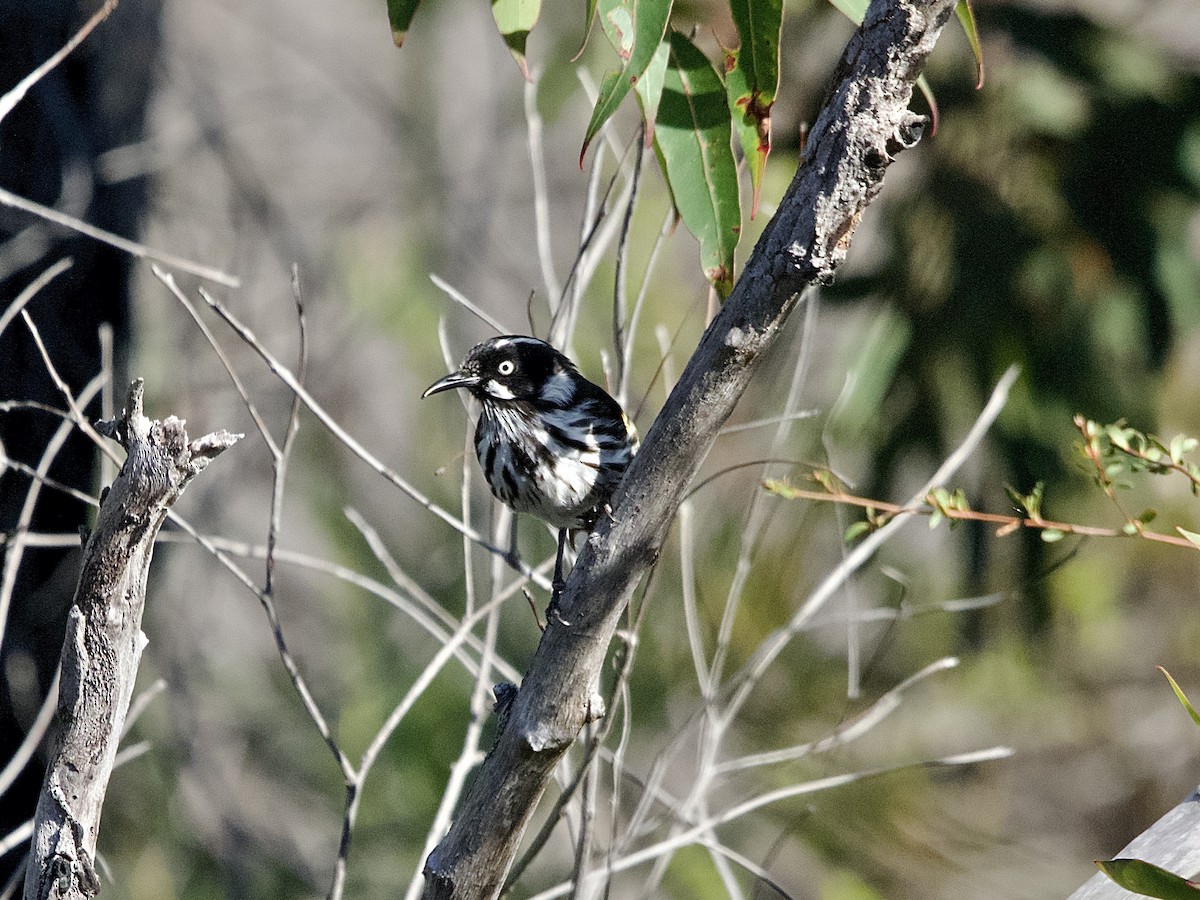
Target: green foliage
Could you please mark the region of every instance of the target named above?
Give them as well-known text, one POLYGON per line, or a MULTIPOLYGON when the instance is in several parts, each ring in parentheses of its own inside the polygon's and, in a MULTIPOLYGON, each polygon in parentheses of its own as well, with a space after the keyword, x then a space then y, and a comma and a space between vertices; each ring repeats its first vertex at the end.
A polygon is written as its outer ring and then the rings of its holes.
POLYGON ((1195 709, 1186 695, 1176 681, 1165 668, 1159 665, 1158 669, 1168 681, 1178 699, 1195 723, 1200 727, 1200 716, 1195 709))
POLYGON ((538 20, 541 9, 541 0, 492 0, 492 11, 497 27, 506 45, 509 49, 523 76, 529 81, 530 75, 525 53, 526 43, 529 34, 538 20))
POLYGON ((1086 441, 1075 446, 1095 470, 1094 481, 1126 519, 1120 529, 1047 521, 1042 510, 1046 484, 1039 480, 1027 495, 1010 486, 1005 487, 1020 516, 973 511, 964 491, 937 486, 926 495, 924 507, 905 507, 852 495, 832 472, 824 467, 811 470, 805 476, 823 489, 819 492, 796 488, 785 482, 769 478, 763 485, 766 491, 787 499, 826 500, 865 508, 867 519, 850 524, 842 533, 846 544, 882 526, 897 513, 927 514, 931 531, 946 519, 952 528, 959 521, 968 520, 998 525, 996 536, 1002 537, 1022 529, 1035 530, 1043 543, 1054 544, 1070 534, 1104 537, 1141 537, 1186 548, 1200 547, 1200 535, 1176 525, 1178 537, 1150 531, 1146 528, 1158 518, 1158 512, 1150 507, 1135 515, 1128 515, 1116 498, 1115 488, 1131 487, 1129 483, 1114 480, 1121 475, 1138 473, 1165 474, 1180 472, 1187 476, 1195 495, 1197 486, 1198 467, 1184 459, 1200 442, 1185 435, 1177 435, 1168 446, 1154 436, 1147 436, 1121 423, 1102 425, 1078 415, 1073 420, 1086 441))
POLYGON ((394 43, 398 47, 402 46, 414 15, 421 0, 387 0, 387 10, 394 43))
POLYGON ((1036 521, 1041 519, 1041 506, 1044 496, 1045 484, 1039 480, 1029 494, 1022 494, 1010 486, 1005 486, 1011 500, 1022 509, 1027 517, 1036 521))
MULTIPOLYGON (((729 0, 729 13, 737 31, 740 47, 722 50, 721 67, 715 68, 689 38, 670 29, 673 0, 586 0, 587 26, 595 16, 620 62, 620 68, 606 71, 581 145, 580 167, 591 144, 632 90, 638 98, 647 142, 655 141, 656 154, 683 223, 700 244, 701 269, 721 299, 727 297, 735 280, 734 255, 741 233, 741 193, 731 141, 736 134, 751 181, 750 218, 757 214, 771 141, 771 115, 780 79, 780 42, 783 26, 783 0, 729 0), (664 91, 680 94, 665 106, 660 103, 664 91)), ((528 35, 539 19, 541 0, 493 0, 492 9, 499 32, 525 78, 530 78, 525 52, 528 35)), ((959 0, 957 15, 976 57, 979 86, 983 80, 982 50, 974 15, 968 0, 959 0)), ((419 0, 389 0, 389 17, 397 46, 402 42, 419 0)), ((862 22, 869 0, 830 0, 831 4, 858 25, 862 22)), ((917 82, 933 112, 933 132, 937 130, 938 112, 932 91, 922 75, 917 82)))
POLYGON ((581 165, 589 145, 654 60, 666 32, 671 10, 671 0, 601 0, 597 11, 606 34, 623 63, 622 69, 605 74, 592 116, 586 130, 580 154, 581 165))
POLYGON ((730 127, 722 81, 704 54, 682 33, 670 33, 670 53, 655 138, 655 148, 670 183, 674 203, 687 228, 700 241, 702 270, 722 298, 726 297, 734 284, 733 259, 741 228, 737 175, 730 142, 730 127))
POLYGON ((759 202, 763 175, 771 147, 770 112, 775 100, 779 75, 779 42, 783 21, 783 0, 730 0, 730 8, 739 35, 740 49, 725 52, 725 81, 731 117, 750 173, 752 188, 751 217, 756 214, 759 202))
POLYGON ((929 519, 929 529, 936 528, 942 519, 950 515, 950 525, 955 523, 954 513, 970 511, 970 506, 963 490, 959 488, 951 492, 942 487, 937 487, 928 495, 927 500, 932 509, 929 519))
POLYGON ((1162 900, 1196 900, 1200 895, 1200 883, 1187 880, 1160 867, 1138 859, 1118 859, 1104 861, 1096 861, 1096 866, 1119 885, 1129 891, 1162 900))
MULTIPOLYGON (((1182 374, 1189 364, 1164 371, 1178 332, 1196 323, 1194 252, 1186 264, 1179 238, 1196 212, 1197 183, 1189 147, 1200 107, 1200 77, 1170 63, 1170 54, 1086 18, 1027 6, 1003 5, 980 10, 979 33, 1011 40, 1014 56, 988 73, 987 89, 977 94, 963 86, 960 69, 942 67, 936 54, 926 70, 941 106, 942 126, 935 140, 921 143, 922 173, 879 211, 890 243, 852 273, 843 271, 827 295, 833 303, 876 297, 905 324, 908 337, 889 393, 879 408, 864 496, 881 497, 913 458, 943 458, 962 432, 960 424, 1010 363, 1022 366, 1022 379, 998 423, 994 452, 1001 469, 995 481, 1027 486, 1039 480, 1064 502, 1081 491, 1067 425, 1075 410, 1096 421, 1112 422, 1123 416, 1152 432, 1163 409, 1156 399, 1164 381, 1177 383, 1180 401, 1169 410, 1197 432, 1182 374), (1157 76, 1121 82, 1111 62, 1116 43, 1157 76), (1138 122, 1140 139, 1132 146, 1117 123, 1138 122)), ((1032 633, 1044 630, 1054 602, 1035 575, 1049 564, 1045 541, 1028 532, 1022 543, 1019 568, 1030 584, 1020 595, 1032 633)))
POLYGON ((984 67, 982 47, 972 5, 969 0, 959 0, 956 6, 956 15, 971 47, 976 63, 977 75, 975 89, 982 89, 984 85, 984 67))
POLYGON ((1193 496, 1200 496, 1200 466, 1184 458, 1200 445, 1197 439, 1181 434, 1177 435, 1167 444, 1154 435, 1145 434, 1127 425, 1123 419, 1107 426, 1076 416, 1076 424, 1084 438, 1079 451, 1096 465, 1096 481, 1106 492, 1131 486, 1123 478, 1141 473, 1165 475, 1175 472, 1182 474, 1189 480, 1193 496))

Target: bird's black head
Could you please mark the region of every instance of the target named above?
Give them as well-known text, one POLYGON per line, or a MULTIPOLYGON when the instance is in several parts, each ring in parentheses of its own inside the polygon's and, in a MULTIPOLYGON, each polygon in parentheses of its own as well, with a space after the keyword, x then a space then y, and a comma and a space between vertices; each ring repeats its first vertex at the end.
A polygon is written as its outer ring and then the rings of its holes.
POLYGON ((422 394, 423 398, 445 390, 465 388, 482 401, 501 403, 517 401, 534 401, 559 406, 568 404, 574 395, 579 375, 571 361, 546 342, 527 336, 506 335, 490 339, 477 345, 469 352, 458 370, 439 379, 422 394))

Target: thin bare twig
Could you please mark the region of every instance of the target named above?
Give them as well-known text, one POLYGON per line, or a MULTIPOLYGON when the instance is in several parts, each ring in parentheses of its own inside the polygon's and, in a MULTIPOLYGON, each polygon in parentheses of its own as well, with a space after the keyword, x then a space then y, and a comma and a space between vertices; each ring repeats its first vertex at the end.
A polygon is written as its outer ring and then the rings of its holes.
MULTIPOLYGON (((466 783, 467 776, 484 757, 480 744, 485 723, 491 712, 488 700, 498 629, 500 604, 496 603, 487 620, 479 669, 471 699, 471 716, 459 756, 451 766, 449 776, 436 814, 426 835, 425 843, 405 895, 405 900, 416 900, 422 891, 424 861, 450 824, 456 804, 466 783)), ((491 559, 491 580, 493 601, 501 595, 504 569, 503 562, 493 555, 491 559)), ((501 516, 497 526, 497 533, 509 523, 516 527, 510 516, 501 516)))
MULTIPOLYGON (((735 716, 759 681, 793 637, 799 633, 841 585, 911 518, 914 513, 900 512, 883 528, 866 536, 821 583, 792 617, 788 624, 767 639, 734 680, 737 686, 723 712, 726 722, 735 716)), ((974 453, 1005 404, 1009 392, 1020 370, 1014 365, 1001 377, 987 403, 959 447, 946 459, 911 503, 919 503, 933 488, 945 483, 974 453)))
POLYGON ((827 752, 845 745, 868 733, 900 707, 904 693, 930 676, 956 667, 960 661, 954 657, 945 657, 926 666, 883 694, 867 708, 850 720, 844 723, 827 736, 818 740, 776 750, 744 755, 719 763, 715 768, 715 775, 720 776, 731 775, 745 770, 794 761, 813 754, 827 752))
MULTIPOLYGON (((605 255, 619 233, 623 217, 608 214, 603 207, 598 213, 594 227, 589 230, 589 238, 586 247, 582 248, 572 284, 571 299, 567 312, 568 321, 564 330, 565 336, 564 345, 569 347, 575 332, 583 297, 605 255)), ((639 139, 626 145, 623 153, 615 154, 619 168, 614 174, 605 193, 605 204, 606 208, 618 175, 624 175, 621 191, 611 206, 613 213, 625 209, 633 200, 638 186, 632 177, 630 155, 640 155, 643 146, 639 139)))
MULTIPOLYGON (((54 718, 58 696, 61 673, 57 667, 54 676, 38 713, 25 735, 21 744, 0 773, 0 797, 4 794, 12 784, 36 751, 54 718)), ((0 858, 5 852, 0 849, 0 858)))
POLYGON ((638 645, 637 637, 648 606, 644 601, 650 590, 654 574, 653 569, 642 589, 642 601, 625 636, 626 649, 619 665, 614 683, 606 702, 609 713, 605 715, 602 725, 587 743, 583 757, 573 777, 561 791, 538 834, 529 841, 524 853, 513 865, 505 881, 503 892, 510 889, 545 846, 557 825, 559 819, 574 796, 595 756, 600 753, 616 721, 612 711, 619 706, 624 712, 625 729, 621 742, 626 740, 629 732, 628 685, 638 645))
POLYGON ((25 288, 18 295, 15 299, 0 315, 0 335, 7 327, 24 308, 50 281, 70 268, 73 264, 73 260, 68 257, 60 260, 47 268, 25 288))
MULTIPOLYGON (((43 486, 46 482, 46 474, 77 423, 72 416, 63 420, 47 444, 37 467, 32 474, 31 482, 12 534, 12 538, 6 542, 3 571, 0 575, 0 647, 4 642, 8 614, 18 572, 26 545, 23 536, 30 526, 34 508, 43 486)), ((97 375, 85 387, 80 396, 85 404, 91 400, 102 385, 102 375, 97 375)), ((16 461, 5 459, 6 467, 18 470, 25 468, 16 461)), ((72 396, 69 406, 74 410, 78 408, 72 396)))
POLYGON ((168 687, 165 679, 159 678, 146 688, 141 691, 133 700, 127 713, 125 722, 121 734, 122 738, 126 737, 153 700, 159 696, 168 687))
MULTIPOLYGON (((435 621, 409 600, 381 583, 346 566, 299 552, 277 549, 276 559, 309 571, 321 573, 355 586, 391 605, 409 617, 438 644, 448 641, 461 622, 443 610, 438 616, 443 622, 435 621)), ((259 590, 252 580, 229 559, 230 555, 259 560, 265 559, 266 547, 203 535, 192 530, 187 532, 187 540, 193 541, 218 558, 248 590, 256 594, 259 590)), ((520 680, 520 673, 500 657, 493 661, 502 677, 512 681, 520 680)), ((479 671, 476 662, 465 653, 456 654, 467 673, 473 676, 479 671)), ((517 581, 500 592, 499 599, 503 603, 519 592, 522 581, 517 581)), ((160 540, 167 542, 184 542, 184 534, 160 534, 160 540)), ((482 654, 482 646, 469 636, 466 642, 469 647, 482 654)), ((554 560, 551 559, 540 568, 547 570, 554 560)))
MULTIPOLYGON (((588 764, 580 768, 582 777, 579 808, 579 823, 571 881, 570 900, 578 899, 581 883, 591 869, 591 844, 593 840, 594 821, 598 780, 598 761, 594 756, 588 764)), ((585 730, 591 732, 594 728, 594 723, 588 725, 585 730)), ((595 740, 590 735, 587 740, 595 740)))
MULTIPOLYGON (((848 773, 788 786, 761 794, 734 806, 667 839, 655 843, 621 858, 613 863, 612 872, 617 873, 660 858, 664 853, 680 849, 703 840, 705 834, 722 825, 727 824, 763 807, 792 798, 822 791, 906 770, 973 765, 1005 758, 1013 754, 1011 748, 998 746, 981 750, 923 761, 876 768, 854 773, 848 773)), ((571 889, 570 882, 565 882, 535 895, 531 900, 549 900, 566 895, 571 889)))
MULTIPOLYGON (((25 858, 17 865, 8 881, 0 892, 0 900, 13 900, 19 886, 23 884, 28 857, 27 853, 25 858)), ((31 836, 33 821, 30 819, 9 835, 0 840, 0 848, 4 848, 10 840, 15 839, 19 842, 27 842, 31 836)))
MULTIPOLYGON (((267 618, 278 654, 307 714, 326 744, 344 777, 350 778, 352 771, 350 763, 338 744, 326 719, 319 707, 290 650, 274 603, 273 588, 273 574, 287 464, 298 423, 298 400, 294 395, 286 434, 282 446, 275 441, 231 362, 188 298, 177 286, 172 276, 154 266, 153 273, 188 312, 212 347, 247 409, 271 455, 273 470, 272 494, 265 559, 264 587, 260 589, 239 569, 235 574, 256 595, 267 618)), ((307 361, 305 321, 299 292, 298 272, 293 268, 293 288, 297 309, 299 340, 299 378, 303 379, 307 361)), ((224 561, 214 546, 212 551, 219 561, 224 561)), ((232 562, 226 562, 227 568, 234 572, 232 562)))
MULTIPOLYGON (((33 832, 34 819, 30 818, 2 837, 0 837, 0 858, 17 847, 28 844, 33 832)), ((24 864, 19 871, 24 872, 24 864)), ((28 853, 24 857, 28 859, 28 853)))
POLYGON ((103 4, 67 43, 20 81, 0 98, 0 122, 4 119, 20 102, 32 87, 66 58, 99 24, 105 20, 117 5, 117 0, 106 0, 103 4))
POLYGON ((1142 529, 1132 530, 1067 522, 1036 517, 982 512, 977 510, 934 507, 927 502, 919 503, 897 504, 853 495, 848 493, 810 490, 768 482, 773 488, 791 498, 859 507, 888 515, 928 516, 936 512, 952 521, 970 521, 999 525, 998 533, 1007 534, 1019 527, 1086 537, 1117 538, 1137 538, 1192 550, 1200 549, 1195 543, 1183 537, 1142 529))
POLYGON ((677 515, 680 555, 681 590, 686 630, 697 682, 701 690, 701 698, 706 704, 712 701, 705 692, 709 681, 709 672, 701 627, 696 587, 696 575, 694 549, 695 541, 693 514, 694 505, 690 499, 685 499, 681 502, 677 515))
MULTIPOLYGON (((2 461, 4 467, 23 474, 47 487, 65 494, 94 508, 99 507, 99 498, 39 473, 38 469, 16 460, 7 458, 2 461)), ((19 534, 27 542, 28 546, 49 547, 54 546, 78 546, 80 541, 79 534, 53 536, 27 532, 19 528, 15 528, 8 532, 0 533, 0 542, 6 545, 13 542, 19 534)), ((69 414, 59 411, 65 421, 70 421, 69 414)))
MULTIPOLYGON (((41 356, 47 372, 66 401, 72 422, 99 446, 106 447, 106 443, 83 414, 82 409, 77 403, 71 390, 56 368, 43 341, 39 330, 26 310, 22 309, 20 315, 30 333, 41 356)), ((111 447, 107 447, 109 455, 116 461, 117 455, 111 447)), ((95 380, 104 377, 102 372, 95 380)))
POLYGON ((720 432, 720 436, 725 436, 746 431, 778 424, 782 422, 792 422, 812 419, 820 415, 820 409, 812 408, 797 411, 789 415, 771 416, 723 427, 720 432))
POLYGON ((581 236, 578 248, 560 295, 550 299, 550 323, 547 330, 547 341, 571 355, 570 341, 571 333, 569 326, 570 316, 568 311, 580 294, 577 285, 581 278, 580 273, 584 263, 585 255, 595 239, 607 215, 607 201, 614 190, 620 171, 613 173, 602 196, 599 191, 602 153, 597 151, 590 174, 581 236))
POLYGON ((638 130, 637 151, 634 155, 634 163, 630 199, 624 209, 615 257, 614 293, 612 323, 614 352, 616 361, 616 376, 613 383, 619 387, 626 382, 625 367, 628 361, 625 354, 628 339, 625 332, 627 312, 627 285, 628 243, 632 218, 639 192, 643 160, 646 152, 644 147, 645 127, 644 121, 638 130))
MULTIPOLYGON (((733 634, 733 629, 746 581, 749 575, 751 561, 761 535, 776 504, 767 503, 763 491, 755 491, 752 496, 744 525, 740 532, 740 545, 734 573, 728 591, 705 692, 709 697, 716 694, 724 672, 724 664, 733 634)), ((818 293, 811 289, 807 294, 800 346, 783 411, 783 418, 777 427, 767 458, 779 457, 791 432, 791 417, 799 403, 812 357, 811 349, 816 326, 817 302, 818 293)))
POLYGON ((624 344, 620 351, 624 358, 622 369, 624 376, 617 387, 616 397, 623 407, 627 407, 629 380, 632 369, 632 357, 640 320, 648 293, 651 277, 655 269, 659 254, 673 228, 676 218, 674 207, 670 206, 664 217, 664 221, 653 243, 626 331, 624 344))
MULTIPOLYGON (((100 399, 101 403, 101 421, 111 421, 116 418, 114 373, 114 333, 112 323, 102 322, 99 326, 98 331, 101 359, 101 373, 103 381, 100 399)), ((100 454, 100 462, 99 483, 103 485, 111 484, 116 478, 118 471, 116 464, 108 455, 100 454)))
POLYGON ((236 390, 251 418, 273 457, 277 456, 280 451, 249 393, 229 358, 211 330, 201 317, 195 305, 178 286, 173 275, 156 265, 152 265, 151 269, 156 278, 167 288, 189 315, 207 341, 233 383, 236 390))
POLYGON ((19 196, 0 187, 0 204, 27 212, 102 242, 140 259, 154 260, 170 268, 233 288, 240 287, 240 279, 215 268, 188 260, 182 257, 152 248, 91 225, 75 217, 19 196))
POLYGON ((327 900, 339 900, 343 890, 350 840, 360 802, 363 782, 386 743, 407 714, 473 630, 476 624, 500 605, 504 601, 494 597, 470 616, 465 617, 457 631, 443 644, 430 662, 422 671, 399 704, 395 707, 364 752, 358 767, 347 776, 347 800, 341 839, 333 883, 327 900))
POLYGON ((526 122, 527 144, 529 149, 533 186, 534 212, 538 257, 547 298, 559 298, 562 290, 554 265, 549 208, 549 191, 547 185, 543 141, 543 121, 537 109, 537 86, 540 80, 540 71, 534 71, 531 78, 524 84, 523 101, 526 122))
MULTIPOLYGON (((282 509, 287 470, 299 427, 300 397, 294 393, 283 442, 273 460, 274 472, 270 525, 268 535, 266 567, 265 593, 273 596, 273 575, 275 563, 274 556, 282 521, 282 509)), ((293 262, 291 280, 297 325, 298 348, 297 353, 297 374, 300 384, 304 383, 307 373, 308 361, 307 328, 298 265, 293 262)))
POLYGON ((433 284, 441 290, 453 301, 461 306, 501 335, 513 333, 513 329, 507 327, 485 311, 472 301, 464 294, 435 273, 430 273, 429 277, 433 284))

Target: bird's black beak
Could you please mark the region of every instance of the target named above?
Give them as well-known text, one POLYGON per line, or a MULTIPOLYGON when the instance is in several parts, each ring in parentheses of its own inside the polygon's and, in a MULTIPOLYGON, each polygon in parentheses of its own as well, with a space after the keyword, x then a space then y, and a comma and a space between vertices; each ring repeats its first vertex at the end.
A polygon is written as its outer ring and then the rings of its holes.
POLYGON ((423 399, 440 392, 453 389, 474 387, 478 384, 478 378, 459 371, 448 374, 435 382, 426 389, 421 396, 423 399))

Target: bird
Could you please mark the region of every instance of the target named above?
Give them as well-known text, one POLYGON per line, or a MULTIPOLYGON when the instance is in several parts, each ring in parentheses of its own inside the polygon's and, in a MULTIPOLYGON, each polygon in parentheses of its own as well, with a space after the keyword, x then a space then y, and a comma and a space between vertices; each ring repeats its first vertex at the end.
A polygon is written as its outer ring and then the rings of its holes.
POLYGON ((563 556, 568 536, 575 531, 591 531, 607 507, 639 445, 636 428, 619 403, 599 386, 585 378, 569 358, 545 341, 522 335, 499 335, 475 345, 458 368, 433 383, 422 393, 422 399, 452 389, 464 389, 481 403, 473 442, 480 466, 493 495, 517 513, 530 513, 558 530, 558 547, 549 609, 554 610, 563 585, 563 556))

